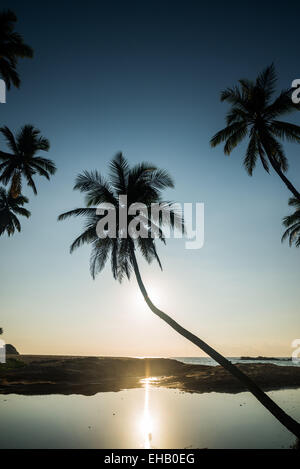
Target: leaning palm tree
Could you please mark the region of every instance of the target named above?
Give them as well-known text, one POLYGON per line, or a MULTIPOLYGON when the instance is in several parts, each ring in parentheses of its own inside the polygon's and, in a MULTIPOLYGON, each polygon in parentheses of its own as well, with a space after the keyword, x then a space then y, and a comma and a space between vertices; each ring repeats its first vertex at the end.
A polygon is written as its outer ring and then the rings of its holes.
POLYGON ((0 129, 1 134, 5 137, 6 142, 12 153, 7 153, 0 150, 0 181, 5 184, 11 183, 11 187, 10 191, 13 197, 19 196, 22 188, 22 178, 23 176, 28 184, 36 195, 37 191, 33 176, 37 174, 46 178, 49 180, 51 175, 55 174, 56 168, 54 162, 50 160, 37 155, 38 151, 48 151, 50 147, 49 140, 39 135, 41 131, 30 125, 24 125, 15 137, 9 128, 5 126, 0 129))
POLYGON ((283 225, 287 228, 282 237, 282 242, 288 238, 290 247, 294 243, 296 247, 300 247, 300 200, 293 198, 289 198, 289 205, 296 208, 294 213, 283 218, 283 225))
POLYGON ((16 230, 20 232, 21 230, 21 226, 17 215, 21 215, 29 218, 30 212, 22 206, 26 203, 28 203, 28 199, 21 195, 15 198, 12 197, 9 192, 6 191, 2 186, 0 189, 0 236, 6 232, 9 236, 13 235, 16 230))
POLYGON ((7 10, 0 13, 0 74, 5 82, 8 89, 10 90, 11 84, 18 88, 20 85, 20 78, 17 69, 18 58, 33 58, 33 51, 31 47, 24 43, 22 36, 18 33, 14 31, 15 24, 17 20, 15 13, 10 10, 7 10))
POLYGON ((180 334, 197 346, 232 374, 287 428, 298 437, 300 436, 300 425, 288 415, 261 390, 254 382, 237 367, 202 340, 181 326, 168 315, 160 310, 154 305, 149 297, 141 276, 137 259, 137 250, 141 253, 145 260, 149 263, 154 259, 161 265, 155 246, 155 238, 165 242, 165 230, 168 226, 179 229, 183 227, 183 219, 181 213, 169 202, 161 202, 161 190, 174 186, 172 179, 167 172, 147 163, 142 163, 131 168, 121 153, 111 161, 109 179, 105 179, 97 172, 85 172, 77 176, 74 189, 85 193, 85 206, 61 214, 58 219, 63 220, 73 216, 84 216, 86 220, 84 231, 75 239, 70 248, 71 252, 85 243, 92 245, 90 268, 93 279, 104 267, 110 257, 113 277, 121 282, 124 276, 130 278, 130 274, 134 272, 140 289, 146 303, 152 312, 164 321, 180 334), (131 211, 127 210, 128 218, 124 231, 124 222, 123 215, 118 216, 124 209, 124 202, 120 196, 127 196, 127 206, 143 203, 147 208, 160 202, 165 211, 162 215, 170 214, 169 218, 161 215, 150 218, 143 212, 138 215, 130 215, 131 211), (106 233, 110 232, 113 236, 105 236, 103 223, 111 210, 116 213, 116 224, 115 229, 110 231, 107 223, 106 233), (130 229, 132 223, 150 231, 148 237, 136 236, 130 229), (107 215, 97 209, 103 205, 108 207, 107 215), (99 230, 99 221, 103 227, 99 230), (154 231, 150 230, 154 225, 154 231), (155 236, 149 235, 154 232, 155 236))
POLYGON ((255 82, 244 79, 239 80, 239 86, 225 89, 221 94, 221 101, 227 101, 231 106, 226 118, 227 126, 212 137, 210 144, 214 147, 225 141, 224 152, 228 156, 232 151, 244 138, 248 137, 249 141, 244 160, 244 165, 247 172, 251 176, 259 158, 264 168, 268 173, 270 164, 296 199, 300 200, 300 194, 284 174, 288 168, 288 162, 282 145, 280 141, 286 139, 292 142, 300 143, 300 126, 279 120, 281 116, 296 110, 300 107, 292 102, 290 90, 283 90, 279 96, 272 100, 275 89, 276 79, 276 73, 273 64, 260 73, 255 82))

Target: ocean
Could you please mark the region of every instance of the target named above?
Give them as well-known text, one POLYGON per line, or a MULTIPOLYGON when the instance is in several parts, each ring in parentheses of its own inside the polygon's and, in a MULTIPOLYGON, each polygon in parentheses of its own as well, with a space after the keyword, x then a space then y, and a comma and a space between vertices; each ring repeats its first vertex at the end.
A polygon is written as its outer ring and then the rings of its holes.
MULTIPOLYGON (((281 366, 300 366, 300 358, 294 361, 289 357, 282 357, 266 359, 261 360, 257 359, 241 360, 241 357, 225 357, 229 360, 234 364, 253 363, 269 363, 281 366)), ((216 366, 219 364, 210 357, 171 357, 174 359, 187 364, 200 365, 216 366)))

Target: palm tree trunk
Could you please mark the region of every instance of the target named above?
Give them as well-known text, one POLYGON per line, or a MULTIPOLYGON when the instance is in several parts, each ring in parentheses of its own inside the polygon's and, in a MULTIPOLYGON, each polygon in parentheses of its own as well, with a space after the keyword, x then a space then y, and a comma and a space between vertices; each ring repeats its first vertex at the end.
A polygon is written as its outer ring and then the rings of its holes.
POLYGON ((274 158, 269 156, 269 160, 273 168, 285 184, 295 197, 297 199, 300 201, 300 194, 293 185, 287 178, 282 171, 279 164, 274 159, 274 158))
POLYGON ((300 194, 297 190, 284 174, 282 170, 281 169, 280 165, 273 156, 269 146, 265 140, 263 140, 263 146, 266 153, 268 157, 268 159, 271 165, 275 171, 279 176, 294 196, 294 197, 300 201, 300 194))
POLYGON ((19 169, 18 168, 13 176, 10 189, 9 191, 12 198, 16 199, 20 194, 21 192, 21 170, 19 169))
POLYGON ((135 254, 134 247, 131 250, 131 255, 132 263, 139 287, 147 304, 153 313, 163 320, 177 332, 197 346, 212 358, 242 383, 261 403, 267 409, 291 432, 297 437, 300 438, 300 424, 288 415, 266 394, 259 388, 251 378, 246 375, 237 367, 207 344, 196 336, 181 326, 169 316, 157 308, 155 306, 149 298, 141 277, 135 254))

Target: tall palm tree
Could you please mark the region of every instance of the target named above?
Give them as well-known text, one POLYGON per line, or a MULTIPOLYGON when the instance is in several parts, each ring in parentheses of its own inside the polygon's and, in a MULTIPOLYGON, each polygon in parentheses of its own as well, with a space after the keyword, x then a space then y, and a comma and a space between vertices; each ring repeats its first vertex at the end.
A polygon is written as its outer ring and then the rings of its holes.
MULTIPOLYGON (((144 238, 131 236, 129 228, 134 216, 128 217, 127 231, 129 236, 125 237, 118 217, 117 216, 116 236, 100 238, 97 229, 98 223, 102 216, 96 208, 100 204, 112 204, 117 214, 121 208, 119 201, 119 195, 127 195, 128 205, 136 202, 143 203, 148 207, 161 201, 161 193, 163 189, 174 186, 171 178, 167 172, 147 163, 142 163, 131 168, 121 153, 111 161, 109 179, 105 179, 97 172, 85 172, 77 176, 74 189, 85 193, 85 206, 61 214, 58 219, 63 220, 73 216, 85 216, 86 222, 83 233, 77 237, 71 246, 70 253, 85 243, 92 245, 90 264, 90 270, 93 278, 102 270, 110 256, 113 277, 121 282, 124 276, 130 278, 130 274, 134 272, 140 289, 146 303, 152 312, 164 321, 180 334, 197 346, 232 374, 287 428, 298 437, 300 436, 300 425, 288 415, 261 390, 254 382, 237 367, 202 340, 184 328, 169 316, 154 305, 149 297, 145 286, 142 280, 136 255, 138 249, 148 263, 155 259, 161 265, 155 246, 155 238, 151 237, 144 238)), ((165 242, 164 228, 164 218, 160 216, 154 219, 138 218, 139 223, 149 227, 154 221, 156 237, 165 242)), ((171 214, 169 225, 174 228, 183 228, 183 219, 181 213, 174 209, 168 201, 163 204, 169 209, 171 214)))
POLYGON ((17 69, 18 58, 33 58, 33 51, 31 47, 24 43, 22 36, 18 33, 14 31, 15 24, 17 20, 15 13, 10 10, 7 10, 0 13, 0 74, 5 82, 8 89, 10 90, 11 84, 18 88, 20 85, 20 78, 17 69))
POLYGON ((51 175, 55 174, 56 166, 52 160, 36 155, 39 151, 48 151, 50 147, 49 140, 39 135, 41 131, 30 125, 24 125, 15 137, 9 128, 5 126, 0 129, 1 134, 5 137, 6 142, 12 153, 0 152, 0 179, 5 185, 11 182, 11 193, 14 198, 20 195, 22 186, 22 178, 23 176, 28 184, 36 195, 37 191, 33 178, 35 174, 45 177, 49 180, 51 175))
POLYGON ((18 217, 15 215, 21 215, 29 218, 30 212, 22 206, 26 203, 28 203, 28 199, 21 195, 15 198, 14 198, 2 187, 0 187, 0 236, 4 234, 5 232, 10 236, 14 234, 15 230, 21 232, 21 226, 18 217))
POLYGON ((279 120, 281 116, 296 110, 300 107, 292 102, 290 90, 284 90, 273 101, 276 81, 276 72, 273 64, 259 74, 255 82, 244 79, 239 80, 239 86, 225 89, 221 94, 221 101, 227 101, 231 106, 226 118, 227 126, 212 137, 210 144, 214 147, 225 141, 224 153, 229 155, 232 151, 244 138, 248 137, 249 141, 244 160, 244 165, 247 172, 251 176, 259 158, 265 170, 269 173, 269 165, 272 167, 295 197, 300 201, 300 194, 284 174, 288 168, 288 162, 282 145, 280 141, 286 139, 292 142, 300 143, 300 126, 279 120))
POLYGON ((283 225, 287 228, 282 237, 282 241, 288 238, 290 247, 294 243, 296 247, 300 247, 300 200, 293 198, 289 198, 289 205, 295 207, 296 209, 294 213, 283 218, 283 225))

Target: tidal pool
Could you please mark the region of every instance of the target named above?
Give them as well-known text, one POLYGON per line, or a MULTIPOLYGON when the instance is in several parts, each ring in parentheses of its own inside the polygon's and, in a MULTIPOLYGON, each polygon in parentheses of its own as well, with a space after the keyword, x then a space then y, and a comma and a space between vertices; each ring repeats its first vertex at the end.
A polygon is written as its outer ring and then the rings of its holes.
MULTIPOLYGON (((150 380, 145 380, 143 388, 113 392, 99 393, 93 396, 71 395, 22 396, 22 395, 0 395, 0 448, 170 448, 288 448, 295 442, 295 438, 248 392, 235 394, 215 393, 192 394, 153 386, 150 380)), ((283 409, 296 419, 300 421, 300 389, 277 390, 268 393, 283 409)))

